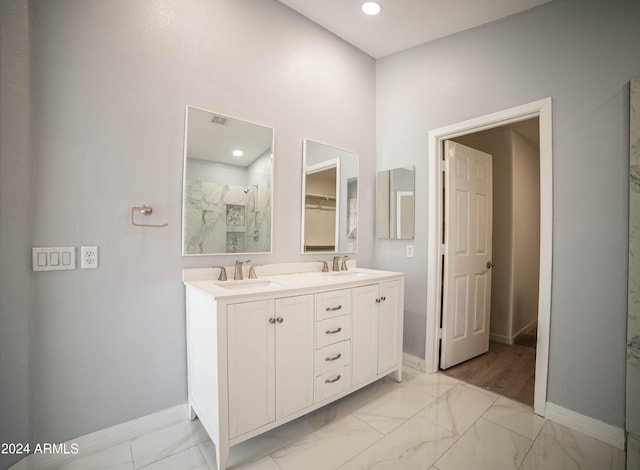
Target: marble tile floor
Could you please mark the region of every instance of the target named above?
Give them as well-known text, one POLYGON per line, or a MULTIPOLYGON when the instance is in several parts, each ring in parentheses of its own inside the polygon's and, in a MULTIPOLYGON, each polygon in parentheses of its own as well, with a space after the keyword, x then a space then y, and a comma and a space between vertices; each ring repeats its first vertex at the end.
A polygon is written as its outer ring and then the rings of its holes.
MULTIPOLYGON (((499 470, 503 469, 542 470, 624 470, 625 453, 609 445, 538 416, 527 406, 441 374, 428 375, 406 368, 401 385, 388 377, 326 407, 231 448, 229 468, 236 470, 411 470, 499 470)), ((124 470, 216 470, 214 446, 198 421, 186 421, 158 430, 91 455, 80 455, 55 468, 62 470, 80 469, 85 470, 111 469, 124 470)))

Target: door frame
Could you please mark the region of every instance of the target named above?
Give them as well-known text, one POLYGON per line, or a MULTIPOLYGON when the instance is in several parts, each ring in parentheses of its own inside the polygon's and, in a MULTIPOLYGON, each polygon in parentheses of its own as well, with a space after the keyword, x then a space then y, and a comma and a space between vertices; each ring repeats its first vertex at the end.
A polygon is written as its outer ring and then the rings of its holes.
POLYGON ((425 373, 436 373, 439 368, 439 353, 442 277, 443 192, 442 166, 444 141, 464 135, 507 125, 533 118, 539 117, 540 147, 540 259, 536 359, 534 398, 534 410, 537 415, 545 416, 548 374, 550 321, 551 307, 553 202, 552 165, 552 99, 548 97, 543 99, 429 131, 428 138, 428 198, 427 202, 428 236, 426 329, 425 352, 425 373))

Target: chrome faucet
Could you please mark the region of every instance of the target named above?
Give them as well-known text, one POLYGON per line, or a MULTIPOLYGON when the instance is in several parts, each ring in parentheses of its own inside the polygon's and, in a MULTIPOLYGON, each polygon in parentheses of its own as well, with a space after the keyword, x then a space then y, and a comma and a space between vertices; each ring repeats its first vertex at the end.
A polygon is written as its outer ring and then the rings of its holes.
POLYGON ((348 256, 334 256, 333 261, 333 271, 344 271, 348 270, 346 263, 348 256), (342 260, 342 263, 340 263, 340 260, 342 260))
POLYGON ((235 263, 234 276, 234 280, 242 280, 243 278, 243 267, 244 263, 248 263, 252 260, 246 260, 244 261, 236 261, 235 263))
POLYGON ((262 266, 262 264, 251 265, 249 272, 249 279, 257 279, 257 275, 255 271, 255 268, 259 266, 262 266))
POLYGON ((322 272, 327 272, 329 271, 328 266, 328 262, 326 261, 322 261, 323 265, 321 271, 322 272))
POLYGON ((226 270, 224 266, 213 266, 213 268, 218 268, 220 271, 218 279, 220 281, 227 281, 227 275, 226 270))

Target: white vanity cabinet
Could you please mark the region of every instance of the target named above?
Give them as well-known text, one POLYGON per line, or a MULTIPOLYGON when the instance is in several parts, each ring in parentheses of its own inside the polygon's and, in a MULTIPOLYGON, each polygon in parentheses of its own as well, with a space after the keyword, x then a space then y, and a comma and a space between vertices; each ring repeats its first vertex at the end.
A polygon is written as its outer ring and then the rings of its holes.
POLYGON ((380 271, 361 270, 367 274, 337 276, 304 274, 258 281, 252 291, 250 280, 242 283, 186 280, 188 386, 190 418, 198 417, 215 445, 218 469, 225 470, 230 447, 321 407, 393 372, 397 380, 401 380, 403 299, 403 274, 380 271))
POLYGON ((227 316, 229 415, 229 434, 231 439, 312 405, 314 398, 314 352, 309 346, 314 338, 313 295, 299 296, 227 305, 227 316))
MULTIPOLYGON (((352 357, 353 379, 353 385, 370 382, 371 378, 387 373, 401 362, 402 348, 402 328, 403 302, 400 279, 353 288, 352 357)), ((401 368, 396 371, 396 380, 401 381, 401 368)))

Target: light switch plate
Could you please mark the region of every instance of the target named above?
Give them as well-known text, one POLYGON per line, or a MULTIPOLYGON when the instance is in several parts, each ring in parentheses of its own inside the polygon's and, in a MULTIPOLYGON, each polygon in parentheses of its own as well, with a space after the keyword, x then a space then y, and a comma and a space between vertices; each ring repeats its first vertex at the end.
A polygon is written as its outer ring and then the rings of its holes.
POLYGON ((414 256, 414 249, 413 245, 407 245, 406 248, 406 257, 409 258, 413 258, 414 256))
POLYGON ((75 262, 75 247, 32 247, 32 265, 33 271, 73 270, 76 269, 75 262))

